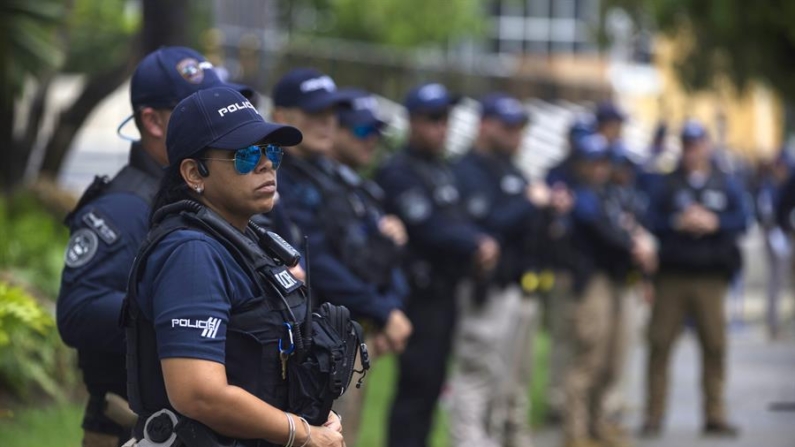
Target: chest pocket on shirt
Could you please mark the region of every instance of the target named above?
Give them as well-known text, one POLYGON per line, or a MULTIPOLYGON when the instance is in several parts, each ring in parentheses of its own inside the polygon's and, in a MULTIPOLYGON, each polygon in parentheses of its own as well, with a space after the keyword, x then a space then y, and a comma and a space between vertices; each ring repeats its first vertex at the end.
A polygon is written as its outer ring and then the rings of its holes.
POLYGON ((705 207, 714 211, 719 212, 726 210, 728 202, 726 194, 722 191, 709 189, 703 192, 702 197, 702 202, 705 207))

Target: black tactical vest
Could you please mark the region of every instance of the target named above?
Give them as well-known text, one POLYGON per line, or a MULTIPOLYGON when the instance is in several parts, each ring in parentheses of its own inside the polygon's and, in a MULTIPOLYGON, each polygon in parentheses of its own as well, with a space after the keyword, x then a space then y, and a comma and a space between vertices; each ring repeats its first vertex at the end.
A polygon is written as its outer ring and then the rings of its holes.
MULTIPOLYGON (((735 236, 719 229, 716 233, 698 237, 682 232, 671 232, 660 235, 660 247, 659 251, 660 269, 690 274, 720 273, 729 276, 742 267, 742 256, 735 236)), ((667 215, 673 215, 683 210, 691 203, 697 203, 717 214, 724 212, 731 205, 726 189, 727 184, 725 174, 718 170, 714 170, 701 189, 693 187, 688 181, 685 173, 680 170, 669 175, 665 184, 666 192, 664 196, 669 203, 664 204, 667 215)))
POLYGON ((400 263, 400 249, 376 228, 369 228, 364 222, 368 219, 377 219, 383 198, 383 193, 377 185, 365 182, 354 172, 348 168, 326 159, 311 163, 295 157, 285 158, 287 167, 317 187, 323 199, 320 205, 319 216, 332 249, 342 263, 360 278, 372 284, 384 287, 390 285, 392 270, 400 263))
MULTIPOLYGON (((278 346, 279 340, 289 338, 286 322, 296 331, 295 337, 301 340, 300 323, 305 317, 307 302, 301 290, 301 283, 286 272, 286 267, 263 251, 254 240, 254 234, 244 235, 206 208, 194 202, 181 202, 172 206, 172 212, 161 210, 154 220, 163 219, 148 235, 139 252, 130 275, 128 292, 122 316, 127 333, 128 396, 131 408, 141 417, 133 433, 138 440, 143 438, 144 424, 151 415, 166 408, 176 413, 168 400, 158 355, 153 323, 143 317, 137 303, 137 288, 149 255, 158 242, 173 231, 192 229, 204 232, 222 243, 255 284, 258 296, 241 308, 232 308, 227 331, 225 367, 229 383, 242 388, 276 408, 288 410, 288 384, 282 377, 278 346)), ((263 441, 249 440, 237 445, 264 447, 274 445, 263 441)), ((170 426, 162 431, 170 433, 170 426)))

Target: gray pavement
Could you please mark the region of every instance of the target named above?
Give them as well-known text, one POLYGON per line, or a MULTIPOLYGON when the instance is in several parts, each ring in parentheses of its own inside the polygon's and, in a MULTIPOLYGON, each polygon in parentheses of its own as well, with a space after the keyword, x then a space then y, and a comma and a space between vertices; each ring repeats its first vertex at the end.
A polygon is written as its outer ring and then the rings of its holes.
MULTIPOLYGON (((665 428, 661 437, 653 440, 637 439, 635 445, 639 447, 671 447, 675 446, 716 447, 795 447, 795 332, 790 323, 782 339, 770 343, 762 326, 757 324, 749 325, 734 323, 730 330, 730 347, 728 363, 727 402, 731 420, 741 427, 741 436, 736 439, 705 438, 701 436, 700 354, 696 337, 690 330, 679 339, 671 366, 669 408, 665 428)), ((644 346, 637 346, 631 358, 631 376, 628 386, 629 413, 626 420, 628 428, 634 431, 641 425, 646 351, 644 346)), ((562 444, 559 430, 547 430, 537 433, 535 447, 558 447, 562 444)))

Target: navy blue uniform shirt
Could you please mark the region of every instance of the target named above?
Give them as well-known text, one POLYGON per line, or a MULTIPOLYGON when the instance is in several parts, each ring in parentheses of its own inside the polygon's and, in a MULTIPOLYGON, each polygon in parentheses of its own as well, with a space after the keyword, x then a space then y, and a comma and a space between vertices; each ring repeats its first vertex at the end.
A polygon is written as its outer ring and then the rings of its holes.
POLYGON ((740 185, 735 178, 715 168, 707 175, 692 175, 679 169, 665 177, 664 181, 650 200, 648 221, 651 231, 655 233, 660 242, 660 270, 674 270, 692 274, 707 273, 733 274, 741 265, 741 255, 736 240, 746 228, 750 214, 740 185), (717 215, 718 219, 718 230, 711 234, 699 236, 675 229, 674 222, 678 215, 695 202, 717 215))
POLYGON ((376 181, 386 193, 385 208, 388 213, 397 215, 405 224, 409 238, 409 247, 414 255, 434 263, 433 267, 445 274, 459 277, 465 274, 474 254, 478 247, 479 240, 483 235, 471 221, 464 211, 454 177, 445 161, 408 148, 387 161, 378 171, 376 181))
POLYGON ((220 242, 200 231, 187 229, 174 231, 161 240, 150 254, 138 287, 138 305, 145 319, 154 323, 159 358, 192 358, 225 363, 225 351, 226 331, 232 309, 242 306, 260 295, 252 280, 220 242))
POLYGON ((118 323, 129 272, 140 244, 148 233, 150 204, 162 175, 162 168, 138 146, 134 144, 130 152, 130 162, 99 197, 85 203, 68 218, 71 236, 66 252, 66 257, 57 304, 57 324, 62 338, 67 345, 77 348, 80 363, 89 392, 93 394, 111 391, 126 396, 125 348, 124 331, 118 323))

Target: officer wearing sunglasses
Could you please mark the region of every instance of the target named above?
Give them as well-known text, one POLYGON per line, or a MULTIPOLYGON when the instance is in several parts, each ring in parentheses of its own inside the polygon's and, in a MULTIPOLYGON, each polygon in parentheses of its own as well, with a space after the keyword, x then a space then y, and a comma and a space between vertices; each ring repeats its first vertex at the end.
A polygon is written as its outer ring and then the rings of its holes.
MULTIPOLYGON (((130 94, 133 115, 121 125, 133 119, 141 140, 134 141, 129 152, 129 162, 112 180, 97 176, 66 220, 72 234, 67 247, 57 308, 58 330, 67 345, 77 348, 79 364, 90 397, 82 423, 84 431, 83 447, 115 447, 128 438, 135 416, 127 406, 124 333, 118 326, 118 318, 127 283, 127 278, 136 250, 146 234, 151 204, 163 172, 162 167, 168 164, 166 149, 166 132, 173 108, 178 102, 196 91, 210 87, 225 85, 207 60, 194 50, 182 47, 164 47, 146 56, 138 65, 131 79, 130 94)), ((241 86, 233 86, 248 95, 254 94, 251 90, 241 86)))
POLYGON ((464 211, 454 177, 444 156, 448 116, 451 108, 457 101, 442 84, 430 83, 418 86, 409 92, 405 101, 410 123, 407 147, 386 163, 377 173, 376 180, 386 193, 385 210, 400 217, 406 226, 409 240, 405 268, 411 288, 406 311, 415 331, 399 361, 399 380, 389 426, 389 447, 426 446, 434 411, 443 382, 456 319, 456 290, 464 278, 470 275, 487 275, 494 268, 499 257, 499 247, 493 238, 473 225, 464 211))
POLYGON ((290 322, 303 321, 308 303, 299 290, 301 283, 288 273, 284 264, 258 247, 259 233, 250 223, 251 216, 271 210, 276 192, 276 170, 281 163, 282 146, 300 143, 302 135, 296 128, 266 122, 244 97, 230 88, 220 87, 197 92, 178 104, 169 125, 167 144, 170 163, 155 199, 150 230, 131 271, 123 322, 127 330, 130 403, 139 416, 130 445, 147 446, 157 445, 194 447, 211 445, 344 447, 339 417, 331 413, 325 426, 314 426, 288 411, 289 382, 283 374, 286 362, 296 361, 280 349, 282 341, 293 340, 290 322))
MULTIPOLYGON (((411 325, 402 310, 406 290, 405 281, 398 268, 400 252, 398 247, 405 242, 405 233, 394 217, 386 217, 379 203, 381 194, 371 183, 363 181, 356 172, 362 162, 366 163, 380 136, 380 129, 384 124, 373 115, 372 97, 356 90, 338 90, 330 77, 314 69, 296 69, 286 73, 273 89, 274 121, 299 127, 304 135, 302 143, 287 150, 279 175, 281 202, 288 216, 308 238, 311 254, 311 285, 317 301, 345 305, 358 320, 366 321, 385 335, 384 344, 397 351, 402 350, 411 331, 411 325), (341 150, 335 149, 335 142, 339 142, 340 132, 351 146, 341 150), (340 129, 340 119, 345 127, 340 129)), ((342 415, 354 421, 352 432, 355 436, 356 411, 348 411, 342 415)), ((355 399, 361 393, 353 393, 347 399, 355 399)))

